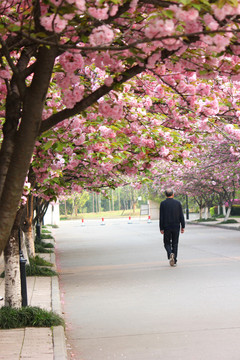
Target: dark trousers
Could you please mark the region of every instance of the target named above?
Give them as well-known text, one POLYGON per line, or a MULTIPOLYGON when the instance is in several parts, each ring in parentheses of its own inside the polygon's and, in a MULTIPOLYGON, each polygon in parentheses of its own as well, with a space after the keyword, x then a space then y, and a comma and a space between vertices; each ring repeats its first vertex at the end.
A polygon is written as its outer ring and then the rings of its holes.
POLYGON ((170 258, 170 254, 173 253, 174 253, 175 263, 177 262, 178 246, 179 234, 179 229, 175 230, 164 230, 164 236, 163 240, 164 242, 164 246, 167 252, 168 259, 170 258))

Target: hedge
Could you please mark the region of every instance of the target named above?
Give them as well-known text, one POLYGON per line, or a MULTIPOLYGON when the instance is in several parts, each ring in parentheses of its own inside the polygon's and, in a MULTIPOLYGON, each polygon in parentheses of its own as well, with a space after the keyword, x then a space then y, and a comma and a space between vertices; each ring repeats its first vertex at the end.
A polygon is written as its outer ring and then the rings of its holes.
MULTIPOLYGON (((231 216, 240 216, 240 205, 233 205, 231 211, 231 216)), ((210 212, 211 216, 218 215, 218 206, 217 206, 210 208, 210 212)), ((221 205, 220 207, 220 215, 222 215, 223 214, 222 207, 221 205)), ((228 209, 228 207, 226 207, 226 212, 228 209)))

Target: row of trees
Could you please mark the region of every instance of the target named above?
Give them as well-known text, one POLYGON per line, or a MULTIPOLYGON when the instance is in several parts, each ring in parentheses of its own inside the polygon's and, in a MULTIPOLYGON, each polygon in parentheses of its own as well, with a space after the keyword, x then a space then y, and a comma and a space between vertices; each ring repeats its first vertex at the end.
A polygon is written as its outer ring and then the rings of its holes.
POLYGON ((70 215, 77 216, 78 214, 85 213, 95 212, 96 213, 103 211, 129 210, 130 209, 134 211, 136 207, 143 203, 147 203, 148 197, 148 193, 142 189, 136 189, 130 185, 126 185, 115 190, 111 189, 104 190, 104 194, 100 193, 91 192, 83 191, 80 193, 76 193, 60 201, 60 214, 65 216, 70 215), (141 197, 141 200, 138 199, 141 197))
MULTIPOLYGON (((158 177, 154 179, 154 188, 158 191, 162 191, 167 179, 169 186, 173 186, 178 193, 190 196, 196 203, 200 210, 200 217, 202 217, 202 212, 205 208, 205 217, 208 217, 208 209, 213 206, 222 206, 226 221, 230 215, 232 206, 240 189, 240 170, 239 153, 232 150, 230 142, 225 139, 217 141, 209 138, 207 144, 202 144, 202 148, 198 152, 197 159, 194 154, 187 160, 187 164, 177 164, 170 166, 165 163, 165 169, 162 173, 161 178, 158 177), (228 205, 226 212, 226 204, 228 205)), ((160 167, 163 171, 163 166, 160 167)))
MULTIPOLYGON (((102 191, 107 187, 114 188, 131 181, 137 187, 139 174, 143 184, 153 175, 163 172, 162 164, 192 164, 191 153, 196 153, 208 136, 217 141, 221 135, 230 140, 232 151, 238 154, 239 132, 239 78, 239 22, 240 6, 235 0, 179 0, 175 1, 117 0, 94 1, 56 0, 7 0, 0 3, 0 95, 1 127, 0 172, 0 251, 5 251, 5 258, 12 266, 17 264, 18 234, 28 194, 49 201, 59 196, 84 190, 102 191)), ((5 295, 12 306, 20 306, 16 295, 15 299, 5 295)), ((11 271, 8 278, 9 283, 16 283, 15 271, 11 271)))

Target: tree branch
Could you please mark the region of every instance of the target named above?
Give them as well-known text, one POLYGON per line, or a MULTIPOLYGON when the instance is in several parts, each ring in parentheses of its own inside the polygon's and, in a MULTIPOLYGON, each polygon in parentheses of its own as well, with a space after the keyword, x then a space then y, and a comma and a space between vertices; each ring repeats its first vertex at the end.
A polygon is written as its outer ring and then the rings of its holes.
POLYGON ((103 96, 107 94, 112 90, 116 89, 116 86, 120 85, 124 83, 136 75, 142 72, 145 68, 137 65, 132 68, 126 71, 122 75, 120 80, 115 80, 110 87, 103 85, 98 89, 83 99, 79 102, 71 109, 65 109, 43 121, 40 129, 39 135, 44 132, 48 130, 62 121, 80 113, 86 109, 94 103, 103 96))

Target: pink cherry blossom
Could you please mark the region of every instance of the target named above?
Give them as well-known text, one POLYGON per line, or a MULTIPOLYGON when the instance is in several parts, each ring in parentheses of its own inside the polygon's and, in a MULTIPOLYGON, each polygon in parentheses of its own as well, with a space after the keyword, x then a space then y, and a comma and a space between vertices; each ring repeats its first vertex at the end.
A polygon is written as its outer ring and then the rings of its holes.
POLYGON ((90 44, 94 46, 105 45, 106 45, 110 44, 113 40, 114 36, 114 32, 113 31, 109 26, 103 25, 94 29, 89 37, 90 44))
POLYGON ((164 146, 163 145, 160 149, 160 152, 159 152, 161 156, 166 157, 169 153, 169 149, 168 149, 164 146))
POLYGON ((59 61, 63 68, 66 72, 73 72, 78 69, 82 69, 84 65, 84 60, 81 54, 77 53, 75 53, 65 52, 64 54, 59 57, 59 61))
POLYGON ((76 2, 75 3, 77 7, 80 12, 81 13, 85 11, 86 11, 86 4, 85 0, 65 0, 69 2, 72 1, 71 3, 72 3, 76 2))
POLYGON ((108 5, 104 5, 106 6, 102 8, 90 7, 88 9, 88 13, 93 17, 100 20, 104 20, 108 19, 108 15, 109 7, 108 5))
POLYGON ((86 138, 86 135, 85 134, 81 134, 78 138, 74 140, 74 144, 78 146, 82 145, 84 142, 86 138))
POLYGON ((119 6, 117 5, 113 5, 111 8, 110 13, 109 11, 110 16, 115 16, 116 15, 119 8, 119 6))
POLYGON ((60 33, 66 28, 67 24, 67 20, 62 19, 59 15, 57 15, 53 14, 49 16, 45 16, 41 17, 40 22, 41 20, 41 24, 46 30, 51 31, 55 31, 56 33, 60 33))
POLYGON ((145 30, 145 33, 146 37, 151 38, 157 37, 170 35, 173 33, 174 29, 174 24, 172 20, 165 20, 165 21, 161 19, 153 19, 148 25, 145 30))
POLYGON ((111 86, 113 82, 113 78, 110 76, 108 76, 105 80, 104 82, 106 86, 111 86))
POLYGON ((5 69, 6 70, 0 70, 0 78, 4 79, 8 79, 8 81, 11 77, 11 75, 10 71, 5 69))

